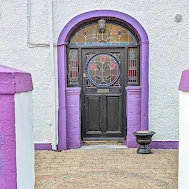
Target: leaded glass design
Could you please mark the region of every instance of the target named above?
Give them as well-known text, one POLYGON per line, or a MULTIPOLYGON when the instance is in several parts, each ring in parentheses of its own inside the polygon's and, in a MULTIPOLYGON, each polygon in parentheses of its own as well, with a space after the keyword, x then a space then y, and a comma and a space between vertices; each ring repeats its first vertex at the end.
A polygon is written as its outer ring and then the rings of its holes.
POLYGON ((110 86, 116 82, 120 75, 120 73, 119 64, 117 60, 113 55, 109 54, 97 54, 90 59, 87 65, 87 77, 88 79, 93 85, 101 87, 110 86))
POLYGON ((68 65, 68 85, 71 86, 77 86, 79 84, 79 80, 78 76, 79 72, 79 62, 78 53, 78 49, 69 49, 68 65))
POLYGON ((84 46, 91 45, 99 45, 110 44, 110 45, 114 44, 118 45, 119 44, 137 44, 137 41, 134 35, 127 29, 117 24, 111 23, 106 23, 106 27, 104 31, 99 31, 98 24, 96 23, 91 23, 93 24, 89 24, 79 29, 72 37, 70 41, 70 45, 86 45, 84 46))
MULTIPOLYGON (((119 63, 120 66, 120 53, 118 52, 112 52, 111 54, 116 58, 119 63)), ((120 86, 120 76, 119 79, 112 85, 115 86, 120 86)))
POLYGON ((128 84, 138 84, 138 67, 137 69, 138 63, 138 53, 137 48, 129 48, 128 51, 128 84))
MULTIPOLYGON (((88 53, 86 56, 86 64, 87 66, 88 62, 96 53, 88 53)), ((88 89, 90 87, 94 87, 94 86, 88 79, 86 81, 88 89)))

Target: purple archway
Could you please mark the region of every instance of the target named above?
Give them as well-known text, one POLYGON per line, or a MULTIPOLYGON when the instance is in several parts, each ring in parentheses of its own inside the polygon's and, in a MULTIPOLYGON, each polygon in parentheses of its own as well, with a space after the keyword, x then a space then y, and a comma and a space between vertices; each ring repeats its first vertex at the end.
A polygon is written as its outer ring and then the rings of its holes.
MULTIPOLYGON (((140 78, 141 86, 133 89, 135 94, 137 90, 141 90, 140 101, 140 108, 139 106, 140 112, 140 129, 148 129, 148 95, 149 97, 148 90, 149 92, 148 85, 148 68, 149 60, 148 62, 149 54, 149 46, 148 37, 146 32, 142 26, 137 20, 130 16, 124 13, 116 11, 106 10, 95 10, 97 11, 92 11, 81 14, 75 17, 68 22, 61 32, 59 36, 58 43, 58 75, 59 101, 58 124, 58 149, 60 150, 67 149, 67 129, 66 112, 67 114, 66 107, 66 87, 67 83, 66 70, 66 46, 68 39, 70 35, 77 27, 79 25, 94 19, 98 17, 112 17, 117 19, 125 23, 130 26, 133 30, 137 34, 140 41, 140 78)), ((133 90, 132 86, 128 91, 133 90)))

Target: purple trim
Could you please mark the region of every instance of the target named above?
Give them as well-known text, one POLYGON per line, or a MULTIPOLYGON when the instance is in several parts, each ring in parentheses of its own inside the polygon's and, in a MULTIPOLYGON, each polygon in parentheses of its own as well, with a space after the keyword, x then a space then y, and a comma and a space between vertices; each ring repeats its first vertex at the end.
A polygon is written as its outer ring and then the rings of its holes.
POLYGON ((148 104, 149 92, 148 77, 149 59, 149 45, 150 44, 141 42, 140 51, 140 67, 141 65, 140 73, 141 77, 140 80, 142 89, 141 94, 141 130, 148 130, 148 104))
POLYGON ((179 90, 184 91, 189 91, 189 70, 184 70, 182 73, 179 86, 179 90))
POLYGON ((179 141, 153 141, 150 145, 151 148, 158 149, 178 149, 179 143, 179 141))
POLYGON ((66 89, 67 95, 71 95, 69 94, 73 95, 72 94, 80 95, 81 91, 81 88, 77 87, 67 87, 66 89))
POLYGON ((146 32, 142 26, 137 20, 130 16, 124 13, 116 11, 110 10, 93 10, 95 11, 91 11, 83 13, 71 19, 63 29, 60 34, 58 41, 59 44, 66 44, 70 34, 73 32, 76 27, 82 23, 88 22, 88 21, 96 18, 97 17, 109 17, 116 18, 130 25, 138 35, 139 38, 140 36, 140 41, 144 43, 148 42, 148 37, 146 33, 146 32))
POLYGON ((66 117, 66 98, 65 91, 67 79, 66 68, 66 47, 64 46, 59 46, 58 49, 58 91, 59 101, 58 120, 58 150, 66 150, 67 148, 67 138, 66 117))
POLYGON ((58 75, 59 97, 59 101, 58 124, 58 150, 67 149, 67 139, 66 132, 67 134, 66 115, 66 106, 65 93, 67 77, 66 76, 66 45, 69 37, 76 27, 81 24, 87 22, 96 18, 97 17, 112 17, 117 19, 127 24, 137 33, 140 40, 141 46, 141 52, 140 56, 141 58, 140 62, 141 66, 141 84, 142 90, 141 99, 141 129, 148 129, 148 58, 149 50, 148 37, 146 32, 142 26, 137 20, 130 16, 124 13, 116 11, 106 10, 96 10, 81 14, 77 16, 70 20, 60 33, 58 41, 59 46, 58 47, 58 75))
POLYGON ((125 88, 127 92, 134 92, 141 91, 141 86, 129 86, 125 88))
POLYGON ((35 150, 52 150, 52 144, 50 143, 36 143, 35 145, 34 143, 35 150))
POLYGON ((13 94, 18 93, 31 91, 33 90, 33 86, 32 81, 31 74, 18 70, 4 66, 0 66, 0 94, 13 94))

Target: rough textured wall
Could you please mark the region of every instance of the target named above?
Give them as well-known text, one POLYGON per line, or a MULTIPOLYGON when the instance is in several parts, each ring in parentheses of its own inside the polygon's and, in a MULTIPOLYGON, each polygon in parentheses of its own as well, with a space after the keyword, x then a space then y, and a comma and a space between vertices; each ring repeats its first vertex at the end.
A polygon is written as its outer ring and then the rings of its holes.
MULTIPOLYGON (((28 48, 27 43, 27 4, 25 0, 21 0, 15 1, 8 0, 6 1, 2 1, 1 8, 0 31, 0 64, 9 66, 29 72, 32 74, 33 81, 34 87, 33 95, 34 111, 34 133, 36 142, 51 142, 51 113, 52 101, 51 78, 51 70, 49 52, 49 48, 28 48)), ((40 3, 35 3, 38 1, 32 1, 31 30, 31 38, 32 42, 48 42, 47 38, 48 34, 47 9, 47 5, 44 4, 45 1, 40 1, 40 3)))
MULTIPOLYGON (((188 0, 179 1, 173 0, 168 1, 158 0, 147 1, 145 0, 129 0, 125 1, 121 0, 114 1, 100 0, 53 0, 53 11, 54 41, 56 42, 59 34, 63 27, 70 19, 79 14, 88 11, 98 9, 106 9, 117 10, 128 14, 138 20, 146 30, 149 37, 150 45, 150 76, 149 74, 150 84, 149 119, 151 129, 157 133, 154 137, 155 140, 178 140, 178 94, 177 89, 181 71, 188 67, 187 49, 189 49, 189 44, 186 42, 189 37, 189 14, 188 10, 189 4, 188 0), (183 17, 183 21, 179 23, 174 22, 174 17, 176 13, 181 13, 183 17)), ((35 142, 51 142, 51 116, 52 102, 51 73, 49 50, 48 48, 28 48, 26 43, 27 37, 27 24, 26 13, 27 5, 25 0, 19 0, 15 1, 9 0, 2 0, 0 26, 0 63, 18 68, 32 73, 34 87, 33 96, 34 108, 35 142)), ((48 5, 46 0, 31 0, 32 4, 31 11, 31 40, 35 43, 48 43, 48 14, 47 16, 48 5)))

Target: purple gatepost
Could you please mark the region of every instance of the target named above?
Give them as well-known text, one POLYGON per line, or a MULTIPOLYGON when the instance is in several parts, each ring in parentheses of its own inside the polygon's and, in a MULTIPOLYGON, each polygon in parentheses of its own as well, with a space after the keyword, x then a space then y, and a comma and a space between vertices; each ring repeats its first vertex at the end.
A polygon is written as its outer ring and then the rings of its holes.
POLYGON ((32 96, 31 92, 33 89, 31 74, 3 66, 0 66, 0 189, 34 189, 34 155, 33 130, 32 100, 32 96))

